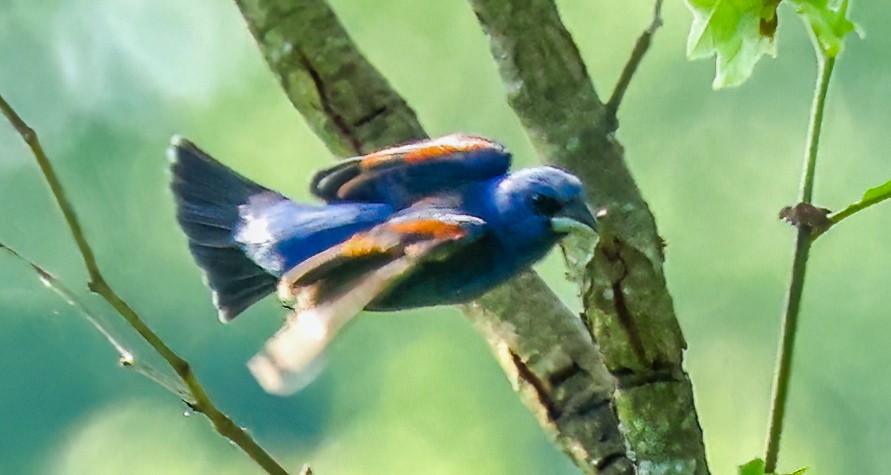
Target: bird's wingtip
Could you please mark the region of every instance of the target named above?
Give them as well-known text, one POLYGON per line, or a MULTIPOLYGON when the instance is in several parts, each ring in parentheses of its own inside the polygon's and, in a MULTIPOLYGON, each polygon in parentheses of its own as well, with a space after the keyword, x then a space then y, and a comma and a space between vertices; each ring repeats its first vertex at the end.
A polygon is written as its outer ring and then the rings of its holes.
POLYGON ((247 364, 248 368, 259 384, 267 393, 279 396, 290 396, 301 390, 311 383, 321 372, 324 367, 324 361, 321 356, 317 357, 306 366, 298 370, 282 367, 274 358, 267 354, 261 353, 254 356, 247 364))
POLYGON ((179 134, 173 134, 170 139, 169 145, 167 149, 167 158, 172 163, 177 163, 181 157, 180 150, 197 150, 197 147, 190 140, 179 134))
POLYGON ((183 147, 191 144, 191 142, 183 136, 179 134, 173 134, 170 139, 170 147, 183 147))
MULTIPOLYGON (((223 324, 227 324, 231 322, 238 314, 231 311, 231 309, 224 307, 220 305, 220 294, 216 291, 212 291, 212 302, 218 313, 218 317, 219 321, 223 324)), ((209 283, 206 274, 204 278, 205 284, 209 286, 209 283)))
POLYGON ((185 138, 178 134, 174 134, 171 138, 168 146, 166 150, 167 159, 170 163, 174 163, 178 162, 178 149, 182 148, 184 143, 187 142, 185 138))

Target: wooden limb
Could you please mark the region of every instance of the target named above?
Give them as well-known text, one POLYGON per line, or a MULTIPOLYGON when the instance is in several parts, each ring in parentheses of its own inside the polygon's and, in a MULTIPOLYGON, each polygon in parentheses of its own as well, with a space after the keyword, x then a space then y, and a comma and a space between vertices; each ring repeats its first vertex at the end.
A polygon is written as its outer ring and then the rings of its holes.
POLYGON ((600 220, 607 231, 593 250, 590 242, 573 242, 563 247, 574 278, 580 284, 585 306, 585 320, 601 350, 608 369, 617 379, 616 406, 639 472, 648 466, 652 473, 708 473, 700 428, 694 404, 692 386, 681 364, 685 344, 664 279, 662 239, 658 236, 654 219, 624 161, 623 149, 614 137, 610 109, 598 98, 577 48, 561 20, 553 0, 469 0, 491 44, 492 52, 508 90, 508 99, 542 158, 579 176, 587 185, 589 202, 608 214, 600 220))
MULTIPOLYGON (((525 396, 524 401, 561 446, 586 473, 633 474, 612 402, 614 380, 606 370, 598 351, 576 315, 569 311, 540 278, 530 272, 491 292, 473 304, 462 307, 464 311, 483 332, 515 386, 525 396)), ((375 69, 358 51, 326 2, 322 0, 236 0, 270 67, 297 108, 334 153, 341 156, 352 155, 426 136, 413 112, 375 69)))

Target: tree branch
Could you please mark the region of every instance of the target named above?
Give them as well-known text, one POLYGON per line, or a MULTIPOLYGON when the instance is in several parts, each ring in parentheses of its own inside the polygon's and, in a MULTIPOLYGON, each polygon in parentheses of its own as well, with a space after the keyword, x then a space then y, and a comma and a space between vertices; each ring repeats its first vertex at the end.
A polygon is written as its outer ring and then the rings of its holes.
POLYGON ((509 283, 489 293, 472 304, 464 306, 465 311, 488 340, 513 385, 542 425, 586 473, 613 474, 630 474, 634 473, 616 417, 612 396, 615 387, 613 379, 604 366, 598 349, 578 317, 572 314, 534 272, 525 272, 509 283))
POLYGON ((295 0, 235 0, 264 56, 288 97, 310 126, 338 157, 357 155, 398 143, 427 137, 414 112, 399 95, 394 93, 384 77, 364 59, 332 11, 323 1, 295 0))
MULTIPOLYGON (((633 474, 611 400, 615 380, 606 372, 596 347, 576 316, 569 311, 540 278, 531 271, 462 309, 483 332, 524 401, 561 446, 586 473, 633 474)), ((384 146, 426 136, 413 112, 368 61, 364 59, 324 0, 235 0, 267 61, 290 99, 332 151, 341 156, 366 152, 384 146)))
POLYGON ((585 299, 586 321, 602 351, 608 369, 619 381, 615 402, 637 467, 666 467, 665 473, 708 473, 701 432, 694 405, 692 386, 681 364, 685 344, 664 279, 662 243, 651 214, 625 164, 621 146, 614 140, 610 110, 598 97, 576 47, 551 0, 469 0, 490 40, 492 52, 508 90, 508 99, 541 156, 579 176, 587 184, 589 202, 609 212, 603 223, 611 236, 602 236, 593 254, 589 242, 574 242, 565 246, 567 259, 585 299))
POLYGON ((625 66, 609 99, 606 104, 606 108, 613 121, 613 127, 617 127, 618 123, 616 117, 619 108, 629 85, 651 44, 655 33, 663 24, 661 13, 663 0, 656 0, 654 8, 653 18, 651 23, 640 36, 637 41, 630 57, 625 66))
POLYGON ((191 396, 187 389, 182 386, 179 380, 173 380, 149 366, 142 364, 102 320, 61 281, 44 268, 19 253, 0 241, 0 249, 29 267, 34 271, 41 283, 50 289, 65 302, 81 313, 94 328, 100 333, 119 355, 119 364, 123 367, 132 369, 166 389, 176 396, 185 401, 191 401, 191 396))
MULTIPOLYGON (((184 400, 192 409, 205 415, 212 423, 219 433, 237 445, 250 457, 269 473, 286 475, 287 471, 283 468, 238 425, 230 418, 216 407, 193 372, 189 363, 174 352, 113 289, 104 278, 71 203, 67 199, 64 190, 34 130, 30 128, 0 94, 0 110, 21 136, 31 150, 61 211, 81 254, 89 274, 89 288, 108 302, 171 367, 178 375, 188 390, 188 400, 184 400)), ((50 274, 40 274, 44 278, 50 274)))

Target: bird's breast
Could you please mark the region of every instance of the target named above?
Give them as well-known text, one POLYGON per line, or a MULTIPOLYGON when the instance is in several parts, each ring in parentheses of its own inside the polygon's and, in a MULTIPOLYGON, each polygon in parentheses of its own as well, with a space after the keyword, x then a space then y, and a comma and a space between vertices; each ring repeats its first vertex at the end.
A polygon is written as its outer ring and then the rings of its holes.
POLYGON ((554 242, 544 243, 537 247, 520 250, 512 249, 494 235, 488 234, 477 241, 443 259, 424 263, 403 281, 371 303, 367 309, 372 310, 386 311, 429 306, 465 303, 481 296, 525 269, 545 255, 554 242))

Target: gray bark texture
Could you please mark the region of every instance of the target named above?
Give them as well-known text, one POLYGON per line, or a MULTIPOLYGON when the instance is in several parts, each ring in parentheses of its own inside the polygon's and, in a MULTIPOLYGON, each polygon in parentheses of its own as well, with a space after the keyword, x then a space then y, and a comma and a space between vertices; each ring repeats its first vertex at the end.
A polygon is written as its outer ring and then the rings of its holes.
POLYGON ((585 321, 600 347, 605 363, 618 382, 614 401, 639 473, 707 473, 702 434, 694 406, 692 384, 682 366, 685 343, 663 275, 663 245, 652 216, 625 163, 623 149, 614 138, 615 118, 597 95, 574 42, 563 24, 552 0, 470 0, 489 41, 508 91, 508 100, 519 117, 538 152, 549 161, 578 175, 587 185, 589 203, 608 212, 604 225, 605 230, 592 256, 586 242, 566 245, 567 260, 580 284, 585 306, 585 321))
MULTIPOLYGON (((585 474, 672 473, 708 473, 689 380, 681 366, 684 343, 663 278, 661 243, 652 217, 624 163, 622 148, 612 139, 614 121, 596 95, 575 47, 550 0, 473 1, 473 7, 490 39, 513 105, 542 157, 579 175, 588 184, 590 202, 609 210, 608 235, 594 251, 588 242, 567 246, 567 258, 582 287, 586 311, 581 319, 568 310, 535 272, 527 272, 470 304, 461 307, 485 336, 525 404, 585 474)), ((359 51, 324 0, 235 0, 263 54, 293 104, 336 156, 360 155, 385 146, 427 137, 414 112, 359 51)))

